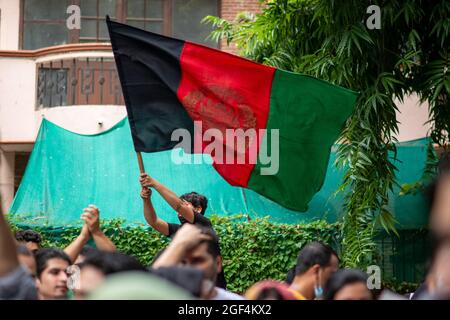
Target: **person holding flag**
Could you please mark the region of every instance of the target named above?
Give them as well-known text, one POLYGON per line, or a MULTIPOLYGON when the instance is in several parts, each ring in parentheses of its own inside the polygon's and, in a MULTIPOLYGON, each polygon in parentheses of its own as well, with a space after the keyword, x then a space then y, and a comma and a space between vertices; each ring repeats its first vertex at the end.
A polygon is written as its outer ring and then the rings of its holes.
MULTIPOLYGON (((145 219, 151 227, 163 235, 173 238, 177 231, 186 223, 194 224, 199 226, 213 228, 210 220, 204 216, 207 206, 208 201, 205 196, 194 192, 186 193, 179 197, 174 192, 158 181, 150 176, 146 173, 142 173, 139 179, 141 186, 141 198, 143 199, 144 215, 145 219), (158 217, 153 206, 151 199, 152 192, 151 188, 155 189, 163 198, 177 213, 180 224, 169 223, 158 217)), ((223 270, 221 266, 221 270, 216 280, 216 285, 221 288, 226 288, 226 282, 223 270)))
POLYGON ((196 224, 207 227, 212 227, 210 220, 204 216, 207 206, 207 198, 204 196, 195 192, 186 193, 179 197, 171 190, 155 179, 151 177, 146 173, 141 173, 139 180, 142 186, 141 195, 144 206, 144 217, 151 227, 160 233, 171 238, 174 236, 177 231, 181 228, 182 224, 187 223, 196 224), (180 224, 169 223, 161 219, 157 216, 151 201, 151 196, 152 192, 150 188, 155 189, 163 198, 178 214, 178 219, 180 220, 180 224))
MULTIPOLYGON (((113 21, 107 17, 107 25, 127 111, 134 147, 139 156, 141 152, 152 153, 178 148, 185 139, 191 142, 181 146, 188 153, 209 154, 213 161, 213 167, 230 185, 249 189, 293 211, 305 212, 311 199, 321 188, 324 182, 332 145, 336 142, 347 120, 353 113, 358 93, 307 75, 285 71, 261 64, 205 46, 153 33, 113 21), (243 146, 235 142, 238 132, 255 132, 261 137, 246 140, 243 146), (222 138, 210 145, 210 138, 202 139, 213 132, 222 138), (227 153, 226 162, 217 152, 226 149, 227 153), (277 155, 273 168, 268 156, 277 155), (184 132, 179 139, 173 139, 174 133, 184 132)), ((192 209, 178 199, 170 205, 193 222, 192 209)), ((166 225, 157 225, 167 233, 166 225)))

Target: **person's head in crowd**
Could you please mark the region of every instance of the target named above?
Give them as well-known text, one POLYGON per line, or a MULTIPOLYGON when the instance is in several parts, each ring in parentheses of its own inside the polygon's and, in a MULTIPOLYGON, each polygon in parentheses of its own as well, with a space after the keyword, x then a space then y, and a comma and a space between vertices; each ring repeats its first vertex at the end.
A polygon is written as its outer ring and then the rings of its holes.
POLYGON ((295 300, 293 293, 289 290, 289 286, 287 284, 272 280, 265 280, 256 283, 247 290, 245 294, 245 298, 249 300, 295 300))
POLYGON ((309 300, 322 298, 324 287, 331 275, 338 270, 339 259, 335 251, 331 247, 319 242, 313 242, 306 245, 299 253, 295 270, 295 276, 290 288, 302 297, 298 299, 305 299, 309 300))
POLYGON ((427 277, 427 291, 429 298, 433 299, 437 299, 450 300, 450 238, 447 238, 440 241, 435 250, 432 265, 429 273, 427 277))
POLYGON ((35 253, 36 265, 36 272, 37 278, 36 282, 39 293, 40 299, 62 299, 67 297, 67 281, 68 277, 67 273, 67 269, 71 263, 70 259, 63 250, 51 248, 46 248, 44 249, 40 249, 35 253))
POLYGON ((146 272, 145 268, 136 258, 119 252, 105 252, 97 251, 95 254, 87 255, 86 259, 81 263, 79 265, 81 271, 80 274, 80 280, 79 287, 75 287, 73 291, 75 299, 84 299, 88 293, 91 292, 103 283, 108 275, 128 271, 142 271, 146 272))
POLYGON ((36 278, 36 263, 34 255, 28 249, 25 245, 20 244, 18 245, 17 246, 17 253, 18 259, 21 265, 25 267, 30 273, 33 278, 36 278))
MULTIPOLYGON (((206 197, 202 195, 195 192, 192 192, 181 195, 180 198, 190 204, 191 207, 194 212, 204 215, 207 208, 207 205, 208 201, 206 197)), ((178 220, 179 218, 181 224, 186 223, 186 219, 179 214, 178 215, 178 220)))
POLYGON ((198 269, 202 270, 204 274, 206 286, 210 285, 206 290, 209 294, 214 289, 218 275, 222 270, 222 259, 220 253, 219 239, 213 229, 205 227, 201 227, 202 233, 209 236, 208 240, 201 241, 197 246, 187 252, 182 260, 182 264, 198 269))
POLYGON ((160 257, 153 262, 152 267, 154 269, 164 268, 177 266, 182 267, 193 268, 202 272, 201 292, 200 296, 202 299, 223 300, 241 300, 243 297, 222 288, 217 285, 217 279, 222 270, 222 261, 218 237, 212 228, 186 223, 177 232, 171 242, 160 256, 160 257))
POLYGON ((373 296, 370 290, 368 289, 367 284, 368 275, 360 270, 354 269, 340 269, 332 275, 327 282, 324 292, 324 300, 372 300, 373 296))
POLYGON ((440 238, 444 238, 450 236, 450 153, 444 153, 441 157, 438 166, 437 176, 434 182, 429 186, 427 191, 430 208, 430 227, 434 241, 438 241, 440 238))
POLYGON ((28 230, 20 230, 16 232, 15 237, 17 242, 26 246, 30 252, 34 253, 40 248, 41 236, 38 232, 32 230, 26 229, 28 230))
POLYGON ((98 250, 88 245, 85 245, 81 250, 74 264, 80 264, 85 261, 85 260, 88 256, 95 255, 98 253, 98 250))

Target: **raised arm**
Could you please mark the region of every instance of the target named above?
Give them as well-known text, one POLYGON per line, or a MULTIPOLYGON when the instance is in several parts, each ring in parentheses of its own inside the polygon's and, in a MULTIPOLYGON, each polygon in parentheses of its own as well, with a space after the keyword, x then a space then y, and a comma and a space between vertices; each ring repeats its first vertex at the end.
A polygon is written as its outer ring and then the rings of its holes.
POLYGON ((192 206, 189 205, 189 203, 181 199, 171 190, 155 179, 151 177, 146 173, 142 173, 140 177, 140 182, 143 187, 151 187, 155 189, 165 200, 173 209, 186 219, 189 223, 194 223, 194 212, 192 206))
POLYGON ((144 215, 145 219, 150 226, 157 231, 166 236, 170 235, 169 234, 169 227, 167 222, 157 217, 155 210, 151 201, 151 190, 146 187, 142 187, 141 194, 141 198, 143 199, 144 215))
POLYGON ((72 263, 74 263, 75 262, 83 247, 87 242, 90 238, 90 234, 87 226, 85 222, 78 237, 67 246, 64 250, 64 251, 69 257, 72 263))
POLYGON ((198 245, 201 242, 210 239, 210 236, 202 233, 201 229, 194 225, 190 224, 184 224, 175 235, 174 238, 158 259, 153 263, 152 268, 156 269, 163 267, 169 267, 178 265, 184 258, 187 252, 198 245))
POLYGON ((86 207, 81 217, 84 220, 95 243, 97 248, 102 251, 106 251, 113 252, 117 250, 113 242, 104 234, 100 228, 100 212, 98 208, 93 205, 89 205, 87 209, 86 207))
POLYGON ((8 224, 3 214, 2 210, 0 205, 0 277, 4 276, 13 271, 19 266, 19 263, 16 252, 16 243, 12 233, 8 224))

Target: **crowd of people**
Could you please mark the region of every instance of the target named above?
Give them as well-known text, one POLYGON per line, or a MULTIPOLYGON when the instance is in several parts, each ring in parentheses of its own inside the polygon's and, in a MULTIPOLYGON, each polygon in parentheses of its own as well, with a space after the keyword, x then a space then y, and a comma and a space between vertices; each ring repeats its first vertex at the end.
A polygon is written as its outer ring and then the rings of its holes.
MULTIPOLYGON (((17 231, 14 236, 4 216, 0 211, 0 299, 189 299, 222 300, 371 300, 376 297, 368 286, 368 275, 361 270, 340 268, 339 255, 329 245, 319 242, 311 242, 300 250, 295 268, 286 268, 286 281, 262 279, 243 292, 235 293, 227 290, 226 272, 223 268, 219 239, 210 221, 205 215, 208 201, 204 195, 193 192, 179 196, 146 173, 139 176, 145 219, 153 229, 172 239, 167 247, 155 256, 150 266, 144 266, 134 257, 118 251, 115 245, 100 229, 100 211, 94 204, 85 208, 81 216, 83 223, 80 233, 66 248, 41 248, 41 234, 29 229, 17 231), (153 190, 158 192, 167 203, 177 213, 180 224, 169 223, 158 217, 151 200, 153 190), (91 239, 95 244, 95 248, 86 244, 91 239)), ((430 267, 423 282, 417 291, 406 296, 384 295, 398 299, 450 299, 450 159, 446 154, 440 162, 437 179, 430 188, 430 229, 433 252, 430 267)))

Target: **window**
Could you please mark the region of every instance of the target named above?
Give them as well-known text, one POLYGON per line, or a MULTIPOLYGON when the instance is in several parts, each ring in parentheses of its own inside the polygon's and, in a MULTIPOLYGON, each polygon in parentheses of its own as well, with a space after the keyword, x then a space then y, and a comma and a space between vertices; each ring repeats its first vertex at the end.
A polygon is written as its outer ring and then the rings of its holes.
POLYGON ((54 69, 50 67, 38 69, 38 104, 41 106, 51 107, 56 106, 63 106, 67 105, 67 93, 67 69, 62 68, 54 69))
POLYGON ((67 6, 69 5, 69 1, 59 0, 25 0, 23 8, 23 36, 22 43, 24 49, 34 49, 42 47, 65 44, 69 42, 67 29, 65 23, 67 6))
POLYGON ((149 31, 205 44, 214 47, 219 46, 211 40, 205 41, 212 27, 199 23, 205 15, 219 15, 219 0, 22 0, 22 22, 21 43, 23 49, 36 49, 49 46, 71 43, 96 42, 108 42, 108 34, 104 17, 108 15, 114 20, 132 25, 149 31), (79 5, 81 10, 81 30, 68 30, 66 26, 67 7, 72 4, 79 5))
POLYGON ((194 0, 173 0, 172 19, 171 18, 172 28, 172 36, 180 39, 189 40, 193 42, 202 43, 216 48, 218 44, 211 40, 205 41, 212 29, 208 25, 202 24, 200 22, 206 15, 213 15, 217 16, 219 14, 218 9, 218 5, 216 1, 194 0))
POLYGON ((109 38, 107 28, 105 21, 105 16, 109 15, 111 19, 117 20, 116 10, 117 0, 81 0, 80 4, 81 14, 81 26, 79 38, 79 42, 108 42, 109 38))
POLYGON ((164 0, 136 0, 134 1, 127 1, 126 16, 126 23, 139 28, 158 33, 163 34, 167 34, 167 26, 164 25, 164 0), (166 27, 166 30, 163 28, 166 27))

